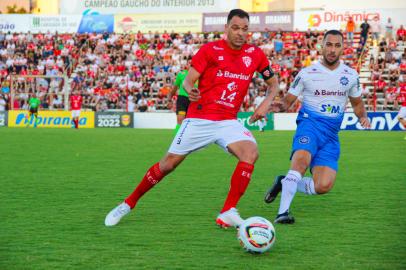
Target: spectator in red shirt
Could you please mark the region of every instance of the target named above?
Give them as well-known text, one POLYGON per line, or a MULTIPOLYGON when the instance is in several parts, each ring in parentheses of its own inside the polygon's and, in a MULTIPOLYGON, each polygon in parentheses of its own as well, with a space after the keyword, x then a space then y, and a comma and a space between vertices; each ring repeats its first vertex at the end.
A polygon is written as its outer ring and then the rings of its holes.
POLYGON ((396 33, 396 37, 398 41, 406 41, 406 28, 405 30, 402 24, 399 29, 398 29, 396 33))
POLYGON ((376 91, 384 92, 385 90, 385 86, 386 88, 387 84, 381 75, 378 80, 374 82, 374 86, 376 91))
POLYGON ((384 108, 386 110, 390 109, 388 108, 388 104, 393 104, 392 110, 393 109, 397 110, 398 105, 397 94, 397 89, 395 85, 393 84, 392 84, 386 89, 385 93, 384 108))

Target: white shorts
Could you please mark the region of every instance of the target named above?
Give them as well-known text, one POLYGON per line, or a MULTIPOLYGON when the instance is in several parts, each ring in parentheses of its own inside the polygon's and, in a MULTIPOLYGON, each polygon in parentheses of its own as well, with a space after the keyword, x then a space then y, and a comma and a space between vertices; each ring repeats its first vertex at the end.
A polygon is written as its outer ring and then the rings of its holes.
POLYGON ((78 117, 76 118, 80 117, 81 110, 72 110, 71 113, 72 114, 72 118, 75 118, 78 117))
POLYGON ((406 119, 406 107, 401 107, 397 116, 399 118, 406 119))
POLYGON ((203 148, 213 143, 218 145, 223 148, 224 151, 228 152, 227 146, 232 143, 240 141, 250 141, 256 143, 256 141, 251 132, 246 128, 237 120, 232 120, 214 121, 202 119, 188 118, 183 121, 168 151, 170 153, 181 155, 186 155, 190 153, 203 148))

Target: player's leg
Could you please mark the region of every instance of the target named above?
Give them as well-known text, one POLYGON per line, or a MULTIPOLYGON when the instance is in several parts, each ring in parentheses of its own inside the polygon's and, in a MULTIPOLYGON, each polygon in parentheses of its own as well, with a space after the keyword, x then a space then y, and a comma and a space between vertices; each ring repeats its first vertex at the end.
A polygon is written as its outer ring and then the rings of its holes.
POLYGON ((35 110, 34 114, 33 112, 34 118, 34 128, 36 128, 38 124, 38 110, 35 110))
POLYGON ((190 104, 188 97, 182 96, 178 96, 178 98, 176 102, 176 108, 177 120, 177 124, 175 129, 175 133, 176 135, 178 131, 184 119, 185 119, 189 104, 190 104))
POLYGON ((244 194, 249 184, 254 168, 254 164, 258 158, 258 151, 256 142, 250 131, 245 128, 237 121, 231 120, 233 121, 223 121, 223 123, 216 142, 219 145, 225 150, 234 155, 239 160, 232 175, 230 183, 230 188, 222 209, 219 216, 217 217, 216 222, 220 227, 238 227, 241 223, 243 221, 239 215, 236 207, 239 201, 244 194))
POLYGON ((327 166, 314 166, 312 169, 313 179, 309 178, 308 177, 309 184, 310 186, 312 181, 313 183, 313 188, 314 186, 313 194, 324 194, 328 192, 333 188, 336 178, 336 170, 333 169, 327 166))
POLYGON ((263 132, 264 130, 265 125, 266 127, 266 121, 265 119, 261 119, 256 123, 258 123, 259 131, 263 132))
POLYGON ((162 159, 147 170, 142 180, 131 194, 120 205, 115 208, 106 216, 105 223, 106 226, 113 226, 117 224, 123 216, 127 215, 136 205, 138 201, 141 197, 158 183, 168 174, 174 170, 186 157, 190 153, 207 145, 213 141, 210 130, 210 123, 213 121, 193 121, 189 119, 183 122, 179 133, 174 139, 166 155, 162 159), (199 131, 205 132, 202 135, 199 131))
POLYGON ((27 124, 26 127, 29 127, 31 122, 32 116, 33 118, 33 114, 31 110, 30 108, 27 114, 27 118, 26 116, 27 120, 27 124))

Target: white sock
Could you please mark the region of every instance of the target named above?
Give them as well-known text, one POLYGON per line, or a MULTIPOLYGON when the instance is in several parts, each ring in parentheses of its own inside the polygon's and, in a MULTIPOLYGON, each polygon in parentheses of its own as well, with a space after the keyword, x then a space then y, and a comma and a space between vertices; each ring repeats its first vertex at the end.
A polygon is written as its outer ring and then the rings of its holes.
POLYGON ((262 119, 258 121, 258 126, 261 131, 265 126, 266 124, 264 120, 262 119))
POLYGON ((309 195, 317 195, 317 193, 315 190, 314 182, 312 178, 310 177, 304 177, 298 182, 297 187, 297 191, 309 195))
POLYGON ((287 174, 283 180, 281 181, 282 183, 282 188, 280 205, 278 214, 280 214, 284 213, 289 210, 290 206, 291 203, 297 190, 297 187, 298 183, 302 178, 301 174, 298 172, 293 170, 289 170, 287 174))

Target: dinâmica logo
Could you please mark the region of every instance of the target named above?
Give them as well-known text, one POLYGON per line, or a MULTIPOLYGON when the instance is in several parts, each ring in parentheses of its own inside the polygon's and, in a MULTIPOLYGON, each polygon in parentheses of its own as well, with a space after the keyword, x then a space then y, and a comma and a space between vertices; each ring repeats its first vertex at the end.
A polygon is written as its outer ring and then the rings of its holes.
MULTIPOLYGON (((66 117, 56 116, 58 117, 51 116, 47 117, 38 115, 37 125, 48 126, 72 126, 73 122, 71 118, 70 117, 66 117)), ((15 125, 26 125, 29 123, 30 125, 34 124, 34 116, 29 119, 25 113, 19 113, 16 118, 15 125)), ((79 123, 79 125, 86 125, 87 122, 87 118, 80 118, 79 123)))

